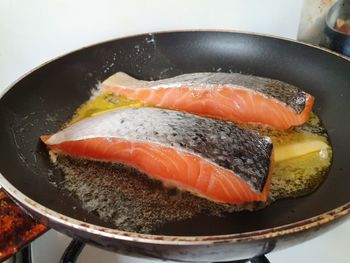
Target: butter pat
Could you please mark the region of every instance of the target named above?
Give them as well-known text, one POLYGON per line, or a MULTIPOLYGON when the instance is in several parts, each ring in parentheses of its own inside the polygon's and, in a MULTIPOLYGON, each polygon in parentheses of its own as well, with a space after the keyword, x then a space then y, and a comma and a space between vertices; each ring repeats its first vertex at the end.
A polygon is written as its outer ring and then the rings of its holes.
POLYGON ((323 151, 328 148, 329 148, 329 145, 325 142, 321 140, 313 139, 311 140, 307 140, 284 145, 279 145, 275 146, 275 161, 278 162, 289 159, 294 158, 314 152, 319 152, 323 151))

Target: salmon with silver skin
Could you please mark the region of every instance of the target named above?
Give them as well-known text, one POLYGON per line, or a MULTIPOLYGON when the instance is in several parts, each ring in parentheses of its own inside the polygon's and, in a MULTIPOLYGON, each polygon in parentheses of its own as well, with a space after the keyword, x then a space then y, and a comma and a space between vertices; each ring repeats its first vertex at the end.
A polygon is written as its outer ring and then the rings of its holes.
POLYGON ((261 136, 255 132, 238 127, 230 122, 206 118, 183 112, 154 108, 128 108, 116 110, 82 120, 64 129, 53 135, 41 137, 51 151, 75 157, 101 161, 121 163, 136 168, 150 177, 162 181, 166 185, 170 185, 216 202, 231 204, 242 204, 257 201, 266 201, 270 185, 273 148, 270 138, 261 136))
POLYGON ((306 122, 308 118, 314 102, 314 97, 294 86, 278 80, 234 73, 194 73, 181 75, 171 78, 154 81, 146 81, 135 79, 123 72, 119 72, 106 79, 102 84, 102 89, 111 91, 118 96, 123 96, 131 100, 141 101, 150 106, 178 110, 209 117, 237 122, 259 124, 281 130, 287 130, 293 126, 297 126, 306 122))

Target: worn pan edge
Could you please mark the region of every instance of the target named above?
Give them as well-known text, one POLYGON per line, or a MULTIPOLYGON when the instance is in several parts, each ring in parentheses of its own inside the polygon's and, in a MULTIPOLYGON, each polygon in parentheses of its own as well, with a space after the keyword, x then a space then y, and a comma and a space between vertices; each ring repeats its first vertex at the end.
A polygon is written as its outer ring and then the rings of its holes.
POLYGON ((342 218, 350 213, 350 202, 320 215, 293 223, 273 228, 248 232, 233 234, 205 236, 167 236, 146 234, 142 234, 131 232, 122 231, 95 225, 74 219, 56 212, 41 205, 28 197, 19 191, 11 184, 10 184, 0 172, 0 183, 8 194, 18 202, 25 205, 31 210, 38 214, 44 215, 50 220, 59 224, 65 225, 78 230, 85 231, 90 233, 108 238, 118 239, 128 241, 157 244, 170 245, 204 245, 216 243, 238 243, 268 239, 289 235, 317 228, 342 218))
MULTIPOLYGON (((74 219, 56 212, 41 205, 28 197, 18 190, 0 173, 0 188, 3 187, 6 192, 19 203, 23 203, 31 210, 39 214, 44 215, 54 222, 93 234, 102 236, 109 238, 155 244, 172 245, 204 245, 216 243, 237 243, 261 240, 294 234, 308 230, 314 229, 329 224, 350 214, 350 202, 317 216, 274 228, 234 234, 205 236, 166 236, 134 233, 98 226, 74 219)), ((279 37, 266 34, 235 30, 178 30, 174 31, 164 31, 143 33, 115 38, 87 45, 75 50, 65 53, 43 63, 29 71, 13 82, 0 93, 0 99, 14 86, 23 79, 40 68, 71 53, 101 44, 117 40, 146 35, 153 35, 169 33, 204 32, 235 33, 260 36, 291 42, 317 49, 344 59, 350 62, 350 58, 325 48, 283 37, 279 37)))

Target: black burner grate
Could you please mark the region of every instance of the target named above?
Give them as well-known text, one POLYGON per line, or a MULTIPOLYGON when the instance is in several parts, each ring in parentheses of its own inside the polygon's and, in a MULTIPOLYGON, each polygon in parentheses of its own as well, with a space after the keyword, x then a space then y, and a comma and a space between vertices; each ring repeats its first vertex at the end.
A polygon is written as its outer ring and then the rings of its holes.
POLYGON ((85 245, 84 243, 77 239, 73 239, 66 249, 60 261, 60 263, 75 263, 80 254, 83 249, 85 245))
MULTIPOLYGON (((73 239, 66 249, 62 256, 61 260, 60 258, 60 263, 75 263, 77 260, 85 245, 84 243, 77 239, 73 239)), ((15 255, 14 260, 15 263, 34 263, 36 262, 32 262, 31 251, 30 245, 23 249, 18 253, 15 255)), ((270 261, 263 255, 255 257, 254 258, 245 260, 232 261, 226 262, 229 263, 270 263, 270 261)))

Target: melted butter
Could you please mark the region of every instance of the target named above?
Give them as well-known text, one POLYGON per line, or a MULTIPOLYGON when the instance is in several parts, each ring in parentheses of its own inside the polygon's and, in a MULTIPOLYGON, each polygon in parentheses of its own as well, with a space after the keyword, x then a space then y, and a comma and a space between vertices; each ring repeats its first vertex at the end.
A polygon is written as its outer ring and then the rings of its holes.
MULTIPOLYGON (((301 140, 315 139, 314 137, 316 136, 325 143, 327 143, 328 147, 292 158, 277 162, 275 164, 273 171, 271 187, 271 194, 274 199, 277 199, 289 197, 296 197, 311 193, 324 181, 331 163, 332 151, 329 142, 325 136, 317 135, 312 136, 306 132, 301 132, 297 138, 293 138, 294 140, 298 138, 301 140)), ((288 141, 288 138, 284 139, 288 141)))
POLYGON ((136 101, 129 100, 125 98, 121 97, 117 97, 111 92, 106 92, 101 94, 94 97, 80 106, 75 113, 71 121, 67 124, 68 126, 81 120, 85 118, 105 113, 105 112, 120 108, 131 107, 142 107, 147 105, 143 103, 136 101))
POLYGON ((314 191, 324 180, 331 162, 331 151, 329 147, 324 154, 324 151, 310 153, 299 157, 286 160, 276 163, 273 172, 271 187, 271 194, 272 198, 277 199, 289 197, 296 197, 308 194, 314 191))
POLYGON ((275 151, 275 162, 273 170, 271 186, 271 196, 273 200, 290 197, 297 197, 311 193, 323 182, 327 175, 328 170, 331 164, 332 154, 331 146, 327 136, 326 131, 317 115, 312 112, 308 121, 304 124, 288 131, 281 131, 249 125, 241 125, 257 131, 262 135, 269 136, 272 140, 275 151), (288 156, 291 158, 285 159, 277 155, 283 152, 285 148, 289 149, 292 145, 294 153, 288 156))
MULTIPOLYGON (((273 170, 271 188, 271 200, 289 197, 296 197, 310 193, 316 189, 324 180, 331 162, 332 152, 326 132, 317 115, 312 113, 307 123, 288 131, 281 131, 244 124, 243 127, 255 130, 262 135, 269 136, 272 140, 275 151, 275 155, 282 152, 286 156, 275 156, 276 161, 273 170), (295 147, 291 151, 291 145, 295 147), (290 150, 287 154, 285 149, 290 150)), ((70 125, 85 118, 103 113, 115 109, 129 107, 142 107, 147 105, 141 102, 129 100, 125 98, 116 96, 109 92, 105 92, 94 97, 79 107, 72 119, 67 125, 70 125)))

